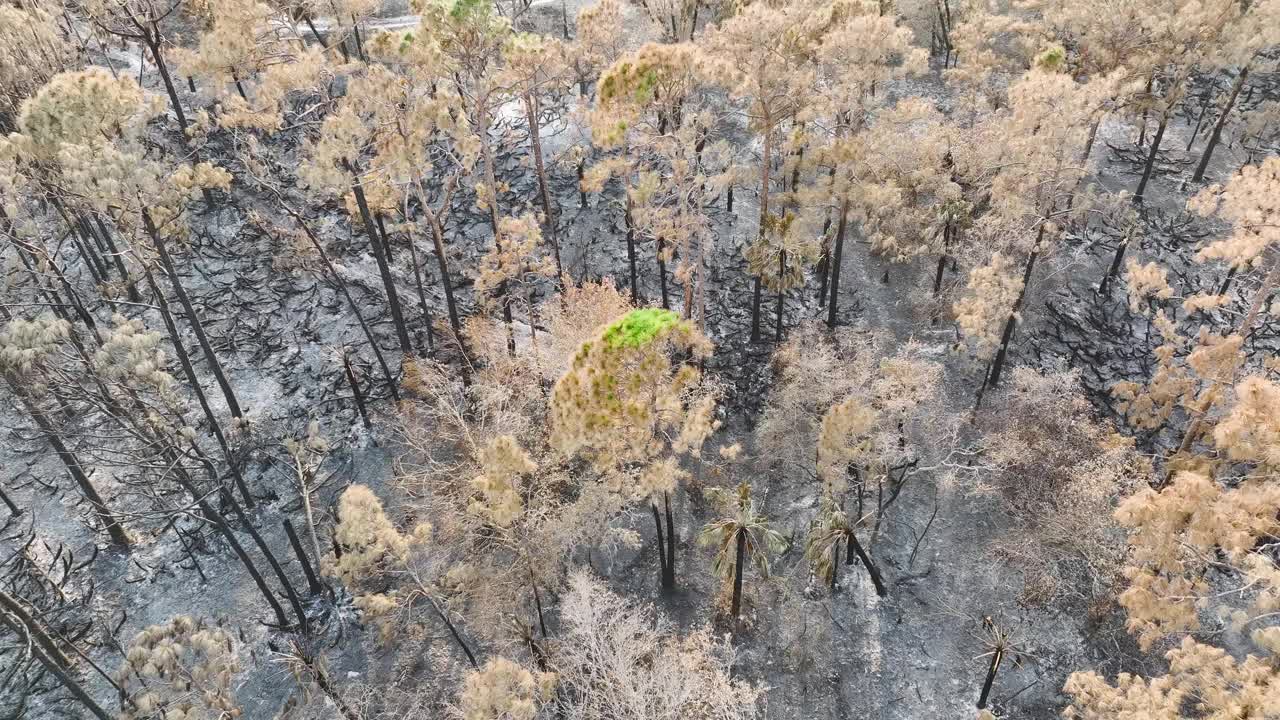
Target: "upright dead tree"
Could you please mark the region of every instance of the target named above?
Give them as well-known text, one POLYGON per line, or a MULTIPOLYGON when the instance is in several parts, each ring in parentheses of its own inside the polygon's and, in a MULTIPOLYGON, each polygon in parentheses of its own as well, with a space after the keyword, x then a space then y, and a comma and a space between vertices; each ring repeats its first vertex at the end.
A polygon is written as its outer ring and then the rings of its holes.
POLYGON ((1222 137, 1222 133, 1253 70, 1258 69, 1266 71, 1274 67, 1277 62, 1273 59, 1269 60, 1262 54, 1280 43, 1280 2, 1270 0, 1246 4, 1243 14, 1235 20, 1234 27, 1224 32, 1222 46, 1214 50, 1213 66, 1238 68, 1225 98, 1218 108, 1218 116, 1207 139, 1200 159, 1192 176, 1192 182, 1200 182, 1204 177, 1215 150, 1222 137))
POLYGON ((529 140, 529 153, 538 186, 538 201, 542 211, 543 236, 550 244, 555 264, 557 279, 565 274, 560 249, 558 209, 554 207, 551 195, 547 161, 543 151, 542 126, 555 101, 568 92, 572 79, 570 61, 572 52, 568 45, 555 39, 533 34, 521 33, 512 35, 503 51, 504 63, 500 84, 511 89, 523 107, 529 140))
POLYGON ((396 210, 400 203, 402 190, 389 181, 403 173, 408 168, 391 164, 388 159, 376 154, 380 141, 387 142, 409 136, 409 142, 398 142, 390 151, 422 153, 435 114, 426 110, 406 116, 421 118, 427 127, 406 127, 396 122, 401 116, 398 93, 409 90, 390 69, 382 65, 363 65, 347 78, 349 90, 339 105, 324 121, 317 137, 306 145, 307 162, 300 170, 300 177, 310 192, 319 197, 342 197, 347 212, 354 222, 357 218, 367 237, 381 282, 401 351, 407 355, 414 351, 392 267, 393 260, 388 237, 380 223, 387 214, 396 210))
POLYGON ((834 205, 835 238, 823 250, 823 288, 831 288, 827 314, 829 328, 836 325, 845 236, 851 208, 872 205, 865 214, 872 238, 891 235, 875 227, 896 214, 892 201, 894 184, 883 168, 895 164, 887 161, 868 168, 867 155, 891 152, 876 142, 860 142, 859 136, 873 111, 887 100, 886 86, 895 79, 922 73, 927 66, 925 51, 911 46, 911 30, 900 25, 897 16, 875 13, 870 5, 843 14, 833 8, 823 24, 825 31, 812 52, 817 71, 814 104, 833 130, 815 138, 814 160, 829 167, 827 188, 817 182, 810 192, 830 196, 813 200, 827 207, 828 218, 834 205), (883 188, 880 192, 866 191, 866 185, 878 182, 883 188))
MULTIPOLYGON (((159 293, 153 267, 165 275, 219 387, 233 420, 240 421, 244 414, 188 292, 183 283, 169 248, 171 243, 185 241, 190 234, 182 218, 188 203, 204 189, 228 187, 231 175, 209 164, 170 164, 148 157, 143 140, 146 123, 160 111, 155 99, 129 78, 113 79, 101 68, 59 75, 24 106, 19 125, 21 132, 8 140, 30 162, 56 163, 61 184, 84 203, 112 221, 119 231, 131 237, 130 247, 159 303, 167 308, 167 300, 159 293)), ((184 348, 175 326, 172 331, 175 348, 184 348)), ((191 376, 192 387, 200 387, 196 376, 191 376)))
POLYGON ((702 61, 700 50, 691 44, 663 45, 650 43, 620 58, 603 72, 598 86, 596 104, 591 114, 592 140, 597 147, 618 152, 589 168, 585 187, 598 192, 609 178, 617 178, 622 183, 630 289, 636 303, 644 303, 639 284, 637 234, 649 234, 655 243, 662 307, 670 309, 667 266, 676 238, 664 237, 656 205, 666 196, 657 194, 664 169, 660 164, 664 154, 670 155, 673 143, 688 144, 692 136, 687 132, 680 136, 685 116, 698 110, 690 105, 703 82, 697 69, 702 61))
MULTIPOLYGON (((1039 55, 1036 67, 1010 88, 1010 111, 993 117, 986 132, 1006 140, 998 171, 987 176, 989 212, 975 223, 975 230, 993 251, 986 264, 971 272, 965 294, 954 304, 954 311, 964 337, 975 346, 979 357, 990 361, 977 397, 980 404, 984 389, 998 386, 1037 262, 1050 253, 1067 224, 1084 213, 1083 205, 1069 203, 1084 172, 1078 161, 1086 140, 1094 107, 1112 94, 1119 77, 1096 78, 1087 84, 1078 83, 1061 71, 1062 54, 1055 48, 1039 55)), ((980 177, 988 163, 975 154, 958 158, 970 177, 980 177)))
MULTIPOLYGON (((705 40, 716 82, 741 104, 750 128, 760 139, 762 156, 759 167, 759 219, 755 242, 765 242, 771 228, 777 228, 784 217, 770 207, 777 151, 783 129, 810 102, 815 73, 809 62, 809 44, 814 39, 800 29, 806 13, 798 6, 752 4, 715 28, 705 40)), ((755 274, 752 303, 751 342, 759 342, 763 276, 755 274)), ((785 254, 778 254, 781 270, 778 275, 785 275, 785 254)))
POLYGON ((59 27, 56 15, 49 9, 36 4, 22 6, 6 4, 0 8, 0 129, 7 133, 15 129, 21 102, 34 93, 57 73, 67 69, 75 52, 71 40, 59 27))
MULTIPOLYGON (((459 121, 466 124, 470 134, 468 154, 479 166, 472 188, 477 208, 486 214, 495 243, 498 235, 500 220, 504 215, 502 194, 506 186, 498 177, 497 162, 498 140, 494 136, 502 106, 516 97, 516 88, 509 84, 517 79, 503 74, 507 64, 504 51, 513 41, 511 23, 496 11, 493 3, 486 0, 420 0, 415 6, 422 16, 419 27, 422 37, 436 48, 443 78, 439 84, 452 84, 454 101, 460 105, 459 121)), ((510 305, 503 303, 503 317, 510 331, 512 320, 510 305)), ((514 338, 509 333, 508 344, 509 352, 514 353, 514 338)), ((505 287, 498 293, 505 297, 505 287)))
POLYGON ((59 428, 58 396, 43 381, 47 376, 40 371, 71 333, 70 323, 44 313, 30 321, 15 319, 0 330, 0 373, 19 405, 33 421, 91 506, 98 521, 114 543, 122 547, 131 544, 128 535, 113 511, 108 506, 90 477, 92 470, 84 465, 59 428))
MULTIPOLYGON (((162 0, 93 0, 85 4, 84 11, 96 30, 115 39, 137 42, 150 55, 150 59, 159 74, 180 131, 185 135, 188 129, 189 121, 166 57, 169 43, 161 26, 177 11, 181 3, 162 0)), ((141 62, 147 61, 145 54, 141 62)))
POLYGON ((383 625, 388 632, 393 631, 397 621, 413 624, 421 622, 418 614, 425 605, 447 630, 474 670, 480 667, 475 654, 454 622, 442 588, 447 562, 447 550, 433 546, 431 524, 419 523, 408 533, 401 533, 386 515, 381 502, 365 485, 353 485, 344 492, 339 502, 338 521, 334 534, 335 545, 342 553, 335 560, 332 572, 358 595, 356 602, 370 618, 383 625), (378 580, 385 575, 404 587, 403 592, 378 580))
MULTIPOLYGON (((1145 144, 1149 117, 1157 124, 1146 152, 1140 179, 1132 197, 1135 203, 1140 204, 1152 179, 1168 125, 1184 98, 1189 81, 1195 73, 1216 68, 1233 59, 1225 52, 1223 40, 1234 30, 1244 5, 1228 0, 1203 1, 1163 0, 1153 3, 1111 3, 1092 1, 1076 3, 1048 4, 1047 19, 1063 43, 1078 51, 1084 74, 1109 75, 1121 71, 1139 83, 1117 96, 1140 120, 1138 149, 1145 144)), ((1101 115, 1094 117, 1085 147, 1091 149, 1101 115)))

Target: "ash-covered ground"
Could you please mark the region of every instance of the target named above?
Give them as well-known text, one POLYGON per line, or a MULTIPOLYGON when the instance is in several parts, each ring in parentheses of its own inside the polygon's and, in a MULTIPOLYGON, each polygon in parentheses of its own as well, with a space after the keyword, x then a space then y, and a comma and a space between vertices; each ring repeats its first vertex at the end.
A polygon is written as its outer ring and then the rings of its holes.
MULTIPOLYGON (((1062 682, 1074 670, 1148 672, 1160 669, 1159 655, 1139 652, 1114 604, 1087 607, 1068 593, 1048 604, 1026 601, 1020 573, 990 548, 1010 526, 996 503, 922 473, 913 474, 871 550, 890 588, 882 599, 855 565, 844 570, 834 595, 815 585, 803 555, 803 536, 817 507, 819 488, 810 477, 777 469, 758 457, 748 466, 765 512, 793 544, 773 562, 775 578, 749 588, 746 629, 735 636, 738 674, 766 686, 767 718, 910 720, 971 717, 986 667, 982 619, 994 617, 1013 634, 1018 651, 997 678, 990 704, 1001 718, 1056 718, 1065 704, 1062 682)), ((302 501, 281 440, 301 435, 314 419, 333 448, 319 474, 318 525, 331 528, 337 495, 353 482, 372 486, 395 517, 405 499, 395 482, 397 461, 409 452, 396 431, 396 410, 355 320, 333 282, 286 238, 250 218, 252 212, 269 216, 276 228, 290 225, 269 200, 234 182, 232 190, 193 215, 193 242, 179 251, 179 271, 252 424, 234 442, 256 505, 249 517, 300 589, 307 587, 280 523, 286 517, 302 528, 302 501), (372 428, 362 424, 340 358, 348 347, 368 404, 372 428)), ((0 482, 23 515, 0 508, 4 556, 21 551, 64 581, 68 612, 85 612, 87 654, 110 673, 120 662, 119 646, 140 629, 182 613, 227 624, 243 642, 244 672, 235 693, 246 718, 336 717, 309 705, 279 651, 290 638, 267 624, 267 609, 231 552, 193 514, 150 524, 148 536, 128 553, 106 547, 87 525, 89 510, 59 464, 13 403, 3 403, 0 482)), ((1119 379, 1143 381, 1152 370, 1152 350, 1159 342, 1145 316, 1130 312, 1118 287, 1105 302, 1096 291, 1120 238, 1115 230, 1098 222, 1068 238, 1037 274, 1013 346, 1012 366, 1077 367, 1099 413, 1119 421, 1108 388, 1119 379)), ((721 434, 749 443, 774 379, 771 365, 773 296, 765 293, 764 342, 750 344, 751 281, 741 249, 756 232, 757 191, 739 186, 731 214, 722 196, 711 203, 716 252, 707 276, 708 333, 717 348, 706 367, 727 383, 721 434)), ((947 403, 958 412, 972 406, 983 367, 960 352, 953 324, 929 318, 932 259, 895 265, 875 256, 855 228, 847 246, 841 281, 841 323, 860 331, 889 333, 897 342, 920 341, 946 369, 947 403)), ((585 140, 565 109, 543 129, 565 269, 577 280, 611 277, 624 285, 628 270, 619 187, 590 195, 581 207, 575 166, 560 159, 585 140)), ((591 567, 621 594, 650 601, 686 629, 710 623, 719 583, 706 571, 708 551, 693 541, 709 510, 679 493, 676 502, 680 589, 667 596, 659 588, 651 525, 639 510, 616 519, 643 534, 643 547, 591 558, 591 567)), ((1171 123, 1143 213, 1144 232, 1131 257, 1160 257, 1188 287, 1219 283, 1191 261, 1197 242, 1220 229, 1184 211, 1196 149, 1184 151, 1195 117, 1179 116, 1171 123)), ((403 678, 343 590, 331 589, 305 600, 333 679, 345 688, 439 681, 426 672, 403 678)), ((394 369, 402 364, 370 245, 357 224, 337 204, 321 205, 292 192, 369 321, 394 369)), ((493 237, 486 216, 460 195, 446 226, 460 306, 472 312, 471 275, 493 237)), ((1108 190, 1132 189, 1142 168, 1133 121, 1114 117, 1104 124, 1094 151, 1095 183, 1108 190)), ((515 121, 499 137, 498 164, 509 208, 533 207, 537 183, 525 160, 527 139, 515 121)), ((427 325, 418 308, 409 243, 426 259, 430 240, 392 232, 393 269, 417 346, 427 350, 427 325)), ((817 302, 818 279, 811 273, 805 286, 786 293, 787 332, 824 315, 817 302)), ((582 5, 535 1, 529 26, 554 34, 582 5)), ((79 709, 53 690, 18 711, 17 718, 78 717, 79 709)), ((654 246, 640 244, 641 294, 650 305, 660 296, 654 246)), ((899 91, 948 101, 937 65, 899 91)), ((159 88, 153 68, 128 47, 108 60, 159 88)), ((436 267, 421 262, 430 313, 438 321, 446 310, 436 267)), ((137 492, 106 469, 92 478, 112 502, 128 502, 137 492)), ((1220 179, 1244 161, 1241 149, 1223 144, 1208 175, 1220 179)), ((208 158, 238 172, 232 149, 213 140, 208 158)), ((417 19, 389 7, 377 27, 410 27, 417 19)), ((112 694, 103 678, 90 670, 84 681, 101 698, 112 694)), ((280 147, 285 187, 299 149, 280 147)), ((69 275, 91 286, 74 253, 66 253, 69 275)), ((1274 345, 1278 328, 1269 323, 1250 342, 1274 345)), ((109 319, 113 306, 93 297, 94 316, 109 319)), ((226 418, 226 405, 212 392, 213 411, 226 418)), ((128 307, 159 326, 155 311, 128 307)), ((1139 437, 1155 453, 1161 438, 1139 437)), ((948 269, 948 289, 963 278, 948 269)), ((443 631, 429 642, 449 647, 443 631)), ((1276 93, 1272 82, 1253 101, 1276 93)), ((1253 280, 1236 283, 1238 299, 1253 280)), ((183 93, 195 108, 201 95, 183 93)), ((556 597, 544 600, 554 616, 556 597)))

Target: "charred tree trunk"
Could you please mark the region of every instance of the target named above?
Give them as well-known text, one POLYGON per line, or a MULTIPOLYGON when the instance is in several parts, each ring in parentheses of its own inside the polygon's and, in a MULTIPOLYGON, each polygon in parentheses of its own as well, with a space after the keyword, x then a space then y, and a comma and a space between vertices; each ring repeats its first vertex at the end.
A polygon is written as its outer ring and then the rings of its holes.
POLYGON ((946 265, 949 260, 949 250, 953 241, 954 230, 952 225, 949 221, 943 228, 944 241, 943 246, 943 251, 940 255, 937 264, 933 287, 933 296, 936 298, 940 293, 946 265))
POLYGON ((857 556, 866 569, 878 596, 884 597, 887 593, 880 574, 870 557, 857 539, 855 533, 851 531, 848 536, 846 554, 846 562, 851 563, 853 553, 857 556))
MULTIPOLYGON (((817 298, 819 303, 819 308, 825 308, 827 302, 830 271, 834 241, 834 237, 830 233, 832 222, 832 208, 828 207, 825 214, 822 232, 823 240, 819 259, 816 265, 815 272, 820 279, 820 285, 817 298)), ((833 165, 828 174, 829 185, 834 186, 836 167, 833 165)))
POLYGON ((731 614, 732 626, 736 629, 740 612, 746 544, 746 530, 739 529, 736 540, 734 580, 731 602, 731 614))
POLYGON ((290 520, 286 517, 282 522, 292 548, 302 567, 308 583, 309 591, 313 596, 321 593, 323 588, 302 545, 290 520))
POLYGON ((530 582, 535 602, 535 607, 538 618, 540 631, 543 638, 547 638, 548 634, 545 622, 543 607, 540 593, 537 582, 530 567, 530 582))
POLYGON ((241 507, 224 488, 221 492, 223 504, 228 504, 267 561, 282 586, 291 605, 299 621, 299 625, 304 634, 309 632, 309 621, 301 604, 300 599, 287 575, 269 547, 248 518, 241 507))
POLYGON ((991 371, 988 376, 986 385, 993 388, 998 385, 1007 357, 1008 351, 1017 322, 1017 315, 1027 294, 1029 284, 1038 254, 1038 249, 1030 253, 1024 272, 1022 287, 1008 317, 1002 334, 1001 343, 991 367, 991 371))
POLYGON ((24 512, 24 510, 18 507, 4 491, 3 488, 0 488, 0 503, 6 506, 13 517, 21 516, 24 512))
POLYGON ((1152 174, 1154 166, 1167 125, 1168 114, 1167 110, 1161 115, 1161 119, 1151 143, 1151 147, 1146 160, 1142 176, 1133 198, 1134 204, 1141 204, 1144 199, 1145 191, 1152 174))
POLYGON ((352 390, 354 401, 363 424, 366 429, 371 429, 372 427, 366 408, 364 397, 357 378, 351 365, 348 351, 344 348, 342 354, 342 362, 345 376, 352 390))
MULTIPOLYGON (((310 13, 306 13, 303 18, 318 44, 325 50, 331 49, 327 44, 325 37, 319 32, 310 13)), ((344 63, 349 62, 350 58, 345 43, 339 42, 337 46, 343 58, 344 63)))
POLYGON ((753 288, 752 311, 750 343, 758 343, 760 340, 760 319, 762 295, 762 280, 760 276, 756 275, 753 280, 753 288))
POLYGON ((466 384, 470 385, 469 361, 466 352, 458 310, 449 274, 448 263, 444 243, 443 228, 439 222, 438 218, 432 217, 430 221, 432 228, 433 248, 437 258, 439 271, 441 275, 441 282, 445 297, 447 310, 451 327, 462 356, 463 377, 466 384))
POLYGON ((473 653, 461 636, 455 626, 433 598, 427 597, 428 601, 439 618, 443 622, 455 641, 463 651, 467 658, 473 669, 478 669, 479 666, 473 653))
POLYGON ((282 206, 289 215, 294 218, 316 251, 330 277, 337 286, 347 302, 348 306, 356 317, 364 335, 379 365, 393 399, 399 401, 399 396, 395 379, 364 316, 346 284, 333 265, 319 240, 314 234, 298 212, 282 203, 282 206))
POLYGON ((69 661, 32 618, 29 624, 26 619, 30 617, 16 600, 0 589, 0 621, 9 627, 19 638, 35 640, 28 645, 32 654, 44 667, 51 674, 94 716, 100 720, 114 720, 114 716, 99 705, 78 681, 70 673, 69 661))
MULTIPOLYGON (((770 179, 772 156, 772 146, 768 124, 762 136, 762 143, 763 147, 760 186, 760 205, 757 242, 763 242, 764 236, 769 215, 770 179)), ((757 344, 760 340, 760 310, 762 291, 762 279, 758 274, 755 278, 753 290, 751 342, 757 344)))
MULTIPOLYGON (((168 455, 172 456, 177 481, 191 497, 193 502, 200 511, 200 516, 213 525, 228 543, 273 611, 279 628, 286 628, 289 624, 282 607, 251 559, 231 530, 225 518, 209 504, 204 493, 200 492, 183 469, 177 465, 175 454, 170 451, 168 455)), ((223 491, 224 498, 230 496, 223 491)))
POLYGON ((354 14, 352 16, 352 23, 353 35, 357 50, 358 56, 362 62, 368 62, 363 47, 362 36, 361 36, 359 24, 354 14))
POLYGON ((234 459, 220 424, 209 403, 178 330, 168 303, 155 280, 153 274, 149 268, 144 267, 144 276, 155 299, 159 312, 169 334, 180 365, 210 427, 229 465, 232 469, 234 479, 247 507, 255 507, 252 498, 235 464, 234 459))
POLYGON ((349 161, 344 161, 345 168, 352 175, 353 183, 352 188, 366 233, 368 237, 384 288, 386 292, 393 322, 402 352, 409 355, 413 350, 389 265, 390 248, 381 248, 380 237, 357 173, 349 161))
POLYGON ((779 255, 779 287, 776 304, 775 321, 775 343, 782 343, 783 337, 785 298, 786 293, 784 277, 786 272, 786 253, 784 249, 779 255))
POLYGON ((95 227, 82 213, 78 219, 87 232, 96 239, 103 251, 111 260, 126 287, 127 294, 131 302, 141 302, 142 298, 137 289, 135 280, 131 275, 123 260, 123 255, 116 246, 110 234, 99 231, 99 227, 95 227))
POLYGON ((1209 107, 1213 94, 1214 84, 1210 83, 1206 88, 1203 94, 1202 100, 1196 123, 1186 145, 1185 151, 1190 151, 1201 129, 1209 107))
POLYGON ((123 261, 124 250, 120 249, 100 217, 94 216, 92 225, 106 244, 118 265, 121 272, 127 283, 127 290, 131 301, 141 302, 142 298, 137 289, 137 281, 128 271, 123 261))
MULTIPOLYGON (((1275 262, 1252 299, 1249 309, 1237 326, 1235 333, 1247 340, 1261 311, 1280 281, 1280 262, 1275 262)), ((1205 417, 1212 409, 1217 397, 1216 388, 1211 388, 1197 408, 1191 413, 1192 419, 1181 440, 1176 454, 1181 455, 1188 453, 1202 431, 1205 417)), ((1167 471, 1163 482, 1167 483, 1171 478, 1167 471)))
POLYGON ((831 565, 830 592, 834 595, 837 589, 838 577, 838 571, 840 563, 840 548, 838 543, 831 547, 832 554, 831 565))
POLYGON ((143 217, 146 230, 152 240, 166 274, 182 307, 184 312, 220 388, 233 418, 241 418, 243 414, 232 388, 227 379, 191 301, 182 284, 162 236, 154 224, 148 211, 143 210, 143 217))
POLYGON ((1200 182, 1203 178, 1214 151, 1221 137, 1222 131, 1243 86, 1247 80, 1250 67, 1244 66, 1234 83, 1226 104, 1216 122, 1210 136, 1200 160, 1192 177, 1192 182, 1200 182))
POLYGON ((540 136, 540 126, 538 120, 538 111, 539 103, 535 94, 525 98, 526 112, 530 135, 530 143, 535 166, 535 171, 539 186, 540 201, 542 205, 547 236, 551 244, 557 272, 557 283, 564 274, 558 238, 558 226, 552 207, 540 136))
POLYGON ((75 453, 69 449, 42 409, 21 388, 20 384, 10 377, 9 383, 15 395, 35 422, 41 433, 53 449, 85 497, 93 508, 97 518, 109 535, 113 543, 122 547, 129 547, 130 541, 122 526, 96 489, 75 453))
POLYGON ((624 214, 624 219, 626 231, 625 236, 627 248, 629 270, 630 288, 633 303, 637 305, 643 305, 643 299, 639 291, 638 285, 637 264, 632 213, 632 202, 628 188, 623 188, 626 195, 624 214))
POLYGON ((664 531, 662 522, 656 502, 651 502, 651 510, 655 524, 656 538, 658 549, 658 554, 660 565, 660 574, 663 591, 670 590, 668 586, 667 554, 666 545, 664 539, 664 531))
POLYGON ((183 109, 169 70, 163 56, 161 35, 155 22, 151 22, 144 26, 136 22, 139 26, 141 38, 152 55, 173 109, 181 131, 185 135, 188 128, 188 122, 183 109))
POLYGON ((1127 232, 1126 235, 1119 244, 1112 261, 1100 284, 1098 292, 1100 296, 1104 297, 1108 296, 1111 284, 1117 274, 1126 252, 1131 238, 1127 232))
POLYGON ((670 309, 667 278, 666 261, 664 257, 665 247, 665 242, 663 238, 659 237, 656 242, 657 250, 657 263, 660 281, 660 289, 663 309, 670 309))
POLYGON ((837 225, 834 252, 830 269, 830 296, 827 306, 828 311, 827 322, 829 329, 835 329, 837 318, 840 278, 842 269, 843 248, 847 227, 847 216, 849 201, 847 197, 842 199, 837 225))
POLYGON ((664 506, 666 525, 666 561, 663 566, 663 587, 667 590, 673 590, 675 586, 675 569, 676 537, 669 494, 664 492, 664 506))
POLYGON ((986 708, 990 691, 1003 658, 1003 649, 997 649, 993 654, 977 703, 977 708, 981 710, 986 708))

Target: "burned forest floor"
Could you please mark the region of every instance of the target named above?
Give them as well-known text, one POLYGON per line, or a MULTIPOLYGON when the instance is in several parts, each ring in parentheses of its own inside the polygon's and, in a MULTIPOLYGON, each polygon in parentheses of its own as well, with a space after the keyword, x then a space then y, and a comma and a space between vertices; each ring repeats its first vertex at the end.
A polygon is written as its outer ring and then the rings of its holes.
MULTIPOLYGON (((329 575, 314 594, 282 522, 307 527, 296 467, 283 441, 307 436, 309 424, 328 446, 310 489, 322 553, 330 557, 338 496, 355 483, 379 494, 390 518, 407 523, 416 498, 398 479, 425 449, 405 439, 402 402, 395 401, 341 292, 273 198, 254 189, 232 143, 214 137, 202 151, 235 177, 230 190, 194 207, 190 243, 175 249, 180 273, 249 421, 234 430, 230 443, 255 505, 246 515, 298 590, 312 628, 307 636, 274 626, 261 596, 222 539, 189 506, 167 515, 156 509, 154 494, 126 464, 101 463, 92 476, 111 505, 122 506, 138 542, 125 553, 94 532, 90 507, 15 402, 0 403, 0 485, 21 514, 0 510, 0 572, 41 572, 80 634, 87 658, 111 674, 134 633, 179 614, 229 627, 242 647, 235 697, 247 719, 339 718, 335 704, 307 684, 290 648, 301 645, 323 664, 334 694, 369 715, 396 692, 384 688, 436 687, 430 707, 400 717, 441 717, 466 665, 444 630, 425 637, 381 638, 348 591, 329 575)), ((735 674, 765 688, 765 716, 778 720, 971 718, 990 658, 986 617, 1008 631, 1013 648, 992 689, 990 707, 1002 718, 1049 720, 1067 705, 1061 687, 1071 671, 1159 673, 1160 652, 1139 650, 1113 597, 1095 597, 1069 577, 1050 590, 1028 587, 1028 573, 999 548, 1013 526, 997 500, 942 477, 943 455, 923 461, 893 498, 894 512, 867 545, 888 586, 881 598, 858 563, 841 567, 834 591, 813 577, 803 540, 819 504, 820 486, 812 476, 774 463, 754 445, 775 381, 775 293, 764 291, 760 342, 751 342, 752 280, 742 249, 757 232, 758 192, 751 184, 736 187, 732 213, 722 193, 708 201, 714 251, 705 270, 705 329, 715 348, 704 369, 724 386, 713 443, 741 442, 746 459, 740 469, 788 546, 773 559, 770 578, 748 577, 744 625, 733 637, 735 674)), ((1096 413, 1130 434, 1110 390, 1117 381, 1145 381, 1161 339, 1147 316, 1128 307, 1120 281, 1101 297, 1097 289, 1122 238, 1100 219, 1072 230, 1037 272, 1012 343, 1011 367, 1076 370, 1096 413)), ((921 355, 942 365, 947 411, 969 414, 985 368, 966 353, 947 311, 965 276, 947 266, 938 298, 932 289, 936 257, 889 263, 854 226, 845 249, 837 317, 843 332, 896 346, 918 342, 921 355)), ((723 635, 722 582, 710 573, 710 550, 695 541, 713 511, 691 490, 674 494, 677 589, 663 592, 647 509, 626 509, 611 522, 640 533, 639 547, 618 546, 573 558, 620 595, 653 605, 685 631, 706 626, 723 635)), ((564 271, 575 282, 609 280, 626 291, 629 271, 620 186, 582 196, 571 152, 585 141, 565 109, 542 130, 564 271)), ((1129 257, 1164 262, 1188 289, 1219 284, 1192 260, 1198 243, 1221 228, 1185 210, 1196 152, 1185 152, 1196 119, 1180 115, 1171 122, 1141 214, 1143 230, 1129 257)), ((274 150, 285 198, 315 231, 397 375, 405 365, 368 239, 339 203, 310 199, 296 186, 301 147, 283 140, 274 150)), ((457 368, 458 356, 445 340, 445 299, 428 238, 390 227, 391 263, 417 356, 457 368), (415 266, 422 274, 426 314, 418 299, 415 266)), ((454 286, 463 314, 478 313, 473 273, 493 238, 487 218, 469 196, 457 196, 446 227, 454 286)), ((1143 168, 1135 121, 1117 116, 1102 124, 1088 182, 1108 191, 1131 190, 1143 168)), ((514 123, 496 137, 504 203, 513 208, 534 208, 538 182, 526 159, 527 135, 514 123)), ((821 277, 810 267, 801 286, 785 293, 782 324, 786 338, 827 334, 821 277)), ((674 275, 661 282, 654 243, 642 240, 636 254, 641 305, 661 305, 664 285, 676 310, 684 293, 674 275)), ((16 718, 80 717, 81 710, 50 684, 16 718)), ((86 297, 91 312, 104 326, 117 311, 161 327, 151 304, 86 297)), ((929 75, 890 90, 934 99, 945 112, 951 102, 936 61, 929 75)), ((1208 179, 1221 181, 1244 161, 1241 149, 1225 145, 1215 157, 1208 179)), ((532 25, 556 33, 563 16, 559 3, 534 3, 532 25)), ((1280 342, 1280 326, 1268 321, 1249 341, 1270 349, 1280 342)), ((1138 448, 1153 455, 1169 450, 1164 435, 1137 434, 1138 448)), ((83 681, 99 698, 113 696, 104 674, 88 671, 83 681)), ((90 288, 89 274, 67 250, 68 276, 90 288)), ((514 335, 523 348, 532 335, 526 318, 516 318, 514 335)), ((558 597, 540 597, 554 632, 558 597)), ((1257 278, 1245 278, 1232 291, 1237 306, 1257 278)), ((320 567, 332 562, 314 555, 304 533, 301 551, 320 567)), ((227 404, 211 392, 213 413, 228 418, 227 404)), ((178 145, 180 138, 156 130, 155 144, 178 145)), ((104 423, 85 429, 85 438, 112 434, 104 423)), ((197 374, 214 388, 210 367, 197 360, 197 374)), ((203 418, 192 410, 188 422, 204 433, 203 418)), ((477 644, 481 657, 506 649, 477 644)), ((160 82, 143 66, 147 86, 160 82)))

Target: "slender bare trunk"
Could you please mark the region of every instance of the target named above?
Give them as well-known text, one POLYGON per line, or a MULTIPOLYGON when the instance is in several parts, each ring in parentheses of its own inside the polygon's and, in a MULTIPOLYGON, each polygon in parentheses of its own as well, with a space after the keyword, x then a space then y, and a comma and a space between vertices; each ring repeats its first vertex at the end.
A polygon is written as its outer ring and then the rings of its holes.
POLYGON ((1150 151, 1146 160, 1143 173, 1141 179, 1133 197, 1133 202, 1140 205, 1143 201, 1146 189, 1153 172, 1154 165, 1167 125, 1169 112, 1165 111, 1162 115, 1156 132, 1152 140, 1150 151))
POLYGON ((838 217, 834 253, 829 271, 830 277, 830 297, 827 304, 828 308, 827 323, 829 328, 834 329, 836 325, 838 307, 839 289, 842 266, 843 249, 847 224, 847 217, 849 205, 849 200, 847 196, 842 199, 838 217))
POLYGON ((205 332, 201 321, 179 277, 162 235, 155 226, 148 211, 144 210, 143 217, 146 230, 152 240, 166 274, 182 307, 184 312, 220 388, 233 418, 243 418, 243 413, 232 388, 205 332))
POLYGON ((538 120, 539 103, 535 94, 525 98, 525 106, 530 135, 530 143, 534 161, 547 236, 552 246, 557 273, 557 283, 564 274, 558 238, 558 224, 552 208, 540 136, 540 126, 538 120))
POLYGON ((412 344, 408 333, 394 281, 389 265, 390 257, 390 248, 382 248, 379 233, 355 168, 352 164, 344 160, 344 165, 353 178, 353 193, 357 202, 357 206, 388 298, 388 303, 401 349, 406 355, 413 352, 412 344))
POLYGON ((69 671, 69 662, 61 652, 48 638, 34 621, 28 623, 19 619, 26 614, 16 600, 0 589, 0 621, 7 625, 20 638, 32 638, 36 641, 28 645, 33 656, 93 715, 101 720, 114 720, 114 716, 97 703, 69 671))
POLYGON ((1192 177, 1192 182, 1198 182, 1202 180, 1215 149, 1220 139, 1225 124, 1233 108, 1239 94, 1247 79, 1249 72, 1249 67, 1245 65, 1234 82, 1226 104, 1216 122, 1201 158, 1192 177))
POLYGON ((745 560, 746 538, 745 530, 739 529, 736 540, 734 580, 731 602, 731 617, 732 625, 736 629, 740 612, 743 582, 743 576, 745 560))
POLYGON ((14 394, 34 421, 47 442, 51 445, 82 493, 91 505, 98 520, 107 532, 114 544, 124 547, 130 546, 130 541, 125 530, 96 489, 76 454, 67 447, 61 436, 53 426, 44 410, 23 390, 22 384, 13 377, 8 377, 8 381, 14 394))

